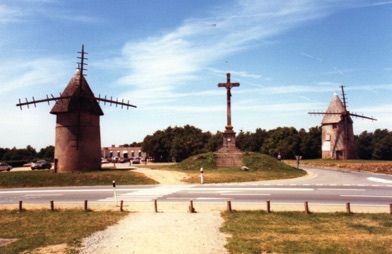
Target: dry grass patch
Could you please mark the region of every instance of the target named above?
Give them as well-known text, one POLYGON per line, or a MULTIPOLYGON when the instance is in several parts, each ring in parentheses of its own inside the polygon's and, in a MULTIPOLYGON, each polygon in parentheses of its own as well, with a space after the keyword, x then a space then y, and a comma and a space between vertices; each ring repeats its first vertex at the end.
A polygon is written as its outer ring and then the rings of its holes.
MULTIPOLYGON (((315 160, 301 160, 300 165, 305 166, 321 167, 326 168, 341 169, 355 171, 359 172, 364 171, 377 173, 392 174, 392 161, 385 161, 363 160, 343 160, 321 159, 315 160)), ((296 166, 296 161, 292 160, 283 161, 289 165, 296 166)))
POLYGON ((341 213, 327 213, 307 215, 299 212, 282 212, 270 214, 254 211, 235 212, 230 213, 227 212, 223 214, 225 221, 222 231, 232 235, 227 246, 231 253, 346 253, 392 253, 392 216, 385 214, 359 214, 349 215, 341 213))
POLYGON ((17 211, 3 210, 0 213, 1 220, 0 235, 0 239, 18 239, 6 245, 0 247, 0 253, 4 254, 31 253, 38 248, 42 248, 47 250, 61 245, 66 244, 70 251, 79 245, 82 238, 86 237, 97 231, 103 230, 109 226, 116 223, 128 213, 124 212, 103 211, 95 212, 85 212, 81 210, 62 210, 53 212, 45 210, 26 211, 19 213, 17 211))

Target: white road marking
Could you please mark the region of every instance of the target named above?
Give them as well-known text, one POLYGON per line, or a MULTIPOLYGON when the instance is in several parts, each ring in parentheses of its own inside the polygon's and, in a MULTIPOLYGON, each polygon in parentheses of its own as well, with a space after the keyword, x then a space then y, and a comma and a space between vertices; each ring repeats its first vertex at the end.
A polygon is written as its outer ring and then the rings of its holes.
POLYGON ((320 188, 317 190, 328 191, 367 191, 364 189, 338 189, 324 188, 320 188))
POLYGON ((383 183, 392 183, 392 180, 389 180, 380 178, 372 177, 371 177, 366 178, 370 181, 373 181, 383 183))
POLYGON ((24 196, 27 197, 35 197, 50 196, 63 196, 63 194, 28 194, 24 196))
POLYGON ((229 195, 244 196, 271 196, 271 194, 251 194, 237 193, 233 193, 231 194, 227 193, 225 194, 221 194, 221 196, 229 195))
MULTIPOLYGON (((160 197, 168 195, 185 189, 191 188, 191 186, 157 186, 159 187, 138 189, 132 192, 122 193, 118 193, 116 197, 117 200, 130 201, 152 201, 160 197)), ((114 197, 109 197, 104 199, 100 199, 97 201, 110 201, 114 200, 114 197)))
POLYGON ((237 187, 231 188, 210 188, 206 187, 208 188, 193 188, 188 191, 201 191, 206 190, 219 192, 230 191, 314 191, 314 188, 286 188, 270 187, 262 188, 264 187, 254 188, 249 188, 241 187, 235 188, 237 187))
MULTIPOLYGON (((24 190, 6 191, 0 191, 0 194, 9 194, 26 193, 50 193, 69 192, 90 192, 109 191, 113 191, 113 189, 109 189, 85 189, 67 190, 24 190)), ((120 191, 122 189, 117 189, 117 191, 120 191)))
POLYGON ((363 197, 378 198, 392 198, 392 196, 384 196, 368 195, 339 195, 342 197, 363 197))

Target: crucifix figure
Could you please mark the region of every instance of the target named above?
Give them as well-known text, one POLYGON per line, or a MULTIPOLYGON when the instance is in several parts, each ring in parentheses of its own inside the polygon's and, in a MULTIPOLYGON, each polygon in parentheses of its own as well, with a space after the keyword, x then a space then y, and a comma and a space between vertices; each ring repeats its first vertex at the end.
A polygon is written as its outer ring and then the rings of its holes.
POLYGON ((231 88, 234 87, 239 87, 240 85, 240 83, 231 83, 230 80, 230 73, 227 73, 227 82, 225 83, 218 83, 218 87, 225 87, 227 92, 227 120, 226 131, 232 131, 233 128, 231 124, 231 88))
POLYGON ((215 163, 217 167, 238 167, 243 165, 242 154, 240 150, 236 146, 235 137, 236 133, 233 131, 233 127, 231 123, 231 88, 235 87, 239 87, 241 85, 238 83, 231 83, 230 78, 230 73, 227 73, 227 79, 226 83, 218 83, 218 87, 225 87, 227 95, 227 125, 225 126, 225 130, 222 134, 223 138, 222 146, 214 153, 215 159, 215 163))

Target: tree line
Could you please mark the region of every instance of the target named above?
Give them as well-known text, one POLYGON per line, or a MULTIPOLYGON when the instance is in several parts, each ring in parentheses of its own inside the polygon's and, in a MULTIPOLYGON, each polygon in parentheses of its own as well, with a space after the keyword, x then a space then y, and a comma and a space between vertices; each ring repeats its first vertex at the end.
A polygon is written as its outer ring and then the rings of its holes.
MULTIPOLYGON (((294 159, 296 155, 300 155, 308 159, 321 157, 321 127, 316 127, 310 128, 308 132, 303 129, 298 131, 293 127, 280 127, 269 131, 259 128, 254 132, 244 132, 241 130, 236 136, 236 146, 241 150, 245 152, 259 152, 277 157, 280 154, 282 158, 289 159, 294 159)), ((157 130, 154 134, 146 136, 142 143, 142 150, 156 161, 161 162, 174 161, 181 161, 191 156, 202 153, 209 152, 215 152, 222 146, 223 140, 223 134, 219 131, 213 135, 211 132, 205 132, 193 126, 187 125, 183 127, 169 127, 164 130, 157 130)))
MULTIPOLYGON (((306 159, 312 159, 321 158, 321 126, 313 127, 308 130, 302 129, 298 130, 293 127, 280 127, 269 130, 258 128, 253 132, 245 132, 241 130, 236 134, 236 146, 241 150, 245 152, 258 152, 270 155, 276 157, 280 154, 283 159, 295 159, 295 155, 299 155, 306 159)), ((135 142, 127 146, 141 146, 144 153, 145 152, 157 162, 180 161, 197 154, 216 151, 222 146, 223 136, 219 131, 214 134, 210 132, 204 132, 200 129, 190 125, 186 125, 182 127, 167 127, 166 129, 157 131, 151 135, 147 135, 141 143, 135 142)), ((355 144, 358 159, 373 160, 392 160, 392 133, 386 129, 377 129, 373 133, 365 131, 360 134, 355 136, 355 144)), ((1 161, 15 162, 24 163, 40 159, 44 159, 53 161, 54 155, 54 147, 50 146, 43 148, 38 152, 30 145, 23 149, 16 149, 0 148, 0 155, 1 161)))
POLYGON ((385 129, 377 129, 372 133, 365 131, 359 135, 355 137, 355 141, 357 154, 358 158, 368 160, 392 160, 392 132, 385 129))
MULTIPOLYGON (((314 159, 321 158, 321 126, 316 126, 308 130, 302 129, 298 130, 293 127, 280 127, 269 130, 258 128, 253 132, 245 132, 241 130, 236 134, 236 146, 241 150, 245 152, 258 152, 276 157, 280 154, 281 158, 286 159, 295 159, 296 154, 305 159, 314 159)), ((191 156, 202 153, 209 152, 215 152, 221 147, 223 139, 222 133, 218 132, 214 134, 210 132, 205 132, 193 126, 187 125, 183 127, 169 127, 164 130, 158 130, 154 134, 146 136, 142 144, 142 150, 156 161, 161 162, 174 161, 181 161, 191 156)), ((382 130, 378 129, 373 133, 365 131, 360 134, 355 136, 355 144, 358 159, 373 160, 392 160, 392 133, 386 129, 382 130)))
POLYGON ((15 148, 15 147, 11 149, 7 148, 0 148, 0 155, 1 161, 5 161, 10 163, 14 166, 20 166, 24 164, 25 163, 38 160, 43 159, 50 161, 53 161, 54 155, 54 146, 48 146, 44 148, 41 148, 39 152, 36 151, 36 149, 29 145, 25 148, 19 149, 15 148))

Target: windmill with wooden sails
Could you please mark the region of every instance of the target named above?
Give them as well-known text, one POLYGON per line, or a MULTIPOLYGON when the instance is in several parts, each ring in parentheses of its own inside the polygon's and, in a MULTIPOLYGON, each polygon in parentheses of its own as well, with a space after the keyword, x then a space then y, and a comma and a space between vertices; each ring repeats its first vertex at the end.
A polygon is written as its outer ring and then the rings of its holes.
POLYGON ((324 115, 321 125, 322 129, 322 135, 321 139, 322 145, 322 158, 336 159, 341 160, 355 159, 356 155, 354 139, 353 125, 353 121, 351 117, 357 117, 374 121, 378 120, 374 118, 352 113, 347 110, 346 97, 343 84, 341 87, 343 103, 335 91, 335 93, 329 105, 328 109, 324 112, 308 112, 308 114, 320 115, 324 115))
POLYGON ((55 150, 55 172, 62 173, 97 170, 101 168, 101 148, 100 125, 100 117, 104 114, 98 102, 101 102, 123 107, 136 107, 128 102, 120 101, 106 98, 96 97, 93 93, 85 77, 85 67, 88 63, 85 63, 87 52, 84 51, 84 45, 82 45, 78 64, 78 68, 63 92, 59 97, 51 96, 46 95, 46 99, 36 100, 32 96, 32 100, 23 102, 19 99, 17 106, 21 108, 33 104, 35 107, 37 103, 56 101, 50 113, 56 115, 56 127, 55 150))

